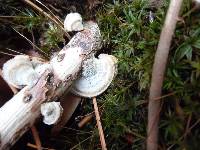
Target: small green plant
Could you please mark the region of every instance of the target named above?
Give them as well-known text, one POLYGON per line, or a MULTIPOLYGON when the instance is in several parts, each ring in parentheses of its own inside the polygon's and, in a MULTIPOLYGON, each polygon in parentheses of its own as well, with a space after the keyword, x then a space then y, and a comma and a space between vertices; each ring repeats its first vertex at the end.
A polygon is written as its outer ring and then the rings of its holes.
POLYGON ((41 41, 41 47, 43 51, 48 52, 48 53, 52 51, 54 52, 59 50, 59 43, 62 43, 63 46, 65 41, 63 37, 63 31, 55 25, 50 22, 49 21, 48 27, 43 33, 43 35, 41 41))

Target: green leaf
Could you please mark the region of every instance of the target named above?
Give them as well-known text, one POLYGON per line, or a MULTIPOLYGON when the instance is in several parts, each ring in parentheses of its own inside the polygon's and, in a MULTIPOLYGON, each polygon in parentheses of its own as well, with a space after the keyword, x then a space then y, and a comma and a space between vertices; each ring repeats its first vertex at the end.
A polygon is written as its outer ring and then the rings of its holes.
POLYGON ((185 44, 182 45, 176 50, 175 55, 175 59, 176 61, 180 61, 185 55, 189 61, 190 60, 192 59, 192 49, 191 45, 185 44))
POLYGON ((192 45, 193 46, 196 48, 200 49, 200 39, 196 40, 192 45))

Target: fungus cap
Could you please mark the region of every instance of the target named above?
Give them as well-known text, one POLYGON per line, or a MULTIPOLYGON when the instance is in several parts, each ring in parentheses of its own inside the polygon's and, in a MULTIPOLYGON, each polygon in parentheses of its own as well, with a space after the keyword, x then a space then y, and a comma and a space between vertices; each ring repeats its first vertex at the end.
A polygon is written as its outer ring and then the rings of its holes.
POLYGON ((84 97, 94 97, 101 94, 102 93, 106 90, 112 81, 117 72, 117 60, 114 56, 105 54, 100 54, 98 58, 93 57, 85 61, 83 65, 82 73, 80 78, 75 81, 72 87, 71 92, 77 95, 84 97))
POLYGON ((43 103, 41 106, 41 113, 44 118, 43 117, 43 122, 48 125, 50 125, 54 124, 58 122, 62 114, 63 110, 62 105, 61 107, 60 102, 46 102, 48 103, 43 103))
POLYGON ((67 31, 79 31, 83 30, 83 26, 82 19, 81 15, 78 13, 69 13, 66 17, 64 21, 64 29, 67 31))
POLYGON ((9 60, 5 63, 4 63, 2 72, 3 76, 7 83, 15 87, 20 89, 27 85, 29 86, 33 86, 38 80, 39 76, 34 69, 31 61, 29 57, 30 56, 24 55, 16 55, 15 57, 9 60))

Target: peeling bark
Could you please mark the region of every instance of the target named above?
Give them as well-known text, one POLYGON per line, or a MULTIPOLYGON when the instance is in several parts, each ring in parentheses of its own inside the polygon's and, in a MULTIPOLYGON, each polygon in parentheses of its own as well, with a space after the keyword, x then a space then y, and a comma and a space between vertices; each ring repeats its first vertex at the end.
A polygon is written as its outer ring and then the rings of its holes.
POLYGON ((83 61, 90 57, 91 53, 97 50, 101 47, 101 41, 100 32, 98 27, 96 23, 92 22, 87 22, 84 30, 76 34, 65 47, 61 50, 57 56, 56 56, 50 61, 51 69, 46 69, 35 86, 31 87, 25 87, 19 92, 10 100, 4 105, 0 109, 0 149, 8 149, 31 127, 35 121, 40 115, 40 107, 42 103, 49 101, 54 101, 69 89, 74 80, 77 79, 81 69, 83 61), (70 61, 67 59, 72 55, 79 57, 74 60, 70 61), (72 48, 77 51, 71 52, 72 48), (72 65, 73 69, 69 70, 69 69, 72 65))

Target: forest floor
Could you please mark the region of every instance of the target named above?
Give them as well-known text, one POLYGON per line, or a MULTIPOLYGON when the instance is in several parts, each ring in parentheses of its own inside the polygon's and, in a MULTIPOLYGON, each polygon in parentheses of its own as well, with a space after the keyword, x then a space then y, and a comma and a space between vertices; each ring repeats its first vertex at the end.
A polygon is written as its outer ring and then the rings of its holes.
MULTIPOLYGON (((145 149, 146 139, 148 98, 153 62, 161 31, 169 4, 169 0, 157 1, 152 0, 151 6, 146 0, 126 0, 122 1, 114 0, 106 0, 102 1, 92 0, 70 0, 68 1, 44 0, 43 3, 58 17, 63 21, 66 15, 71 12, 79 12, 83 17, 84 21, 89 20, 93 20, 97 22, 100 28, 103 39, 103 46, 99 53, 105 53, 115 55, 118 59, 118 74, 108 89, 105 93, 97 97, 104 132, 108 149, 116 150, 145 149)), ((159 130, 159 149, 182 149, 195 150, 199 149, 200 131, 200 104, 199 100, 200 96, 199 90, 200 86, 200 17, 199 11, 200 9, 194 2, 188 0, 184 0, 172 42, 162 91, 164 95, 158 99, 161 103, 159 130)), ((66 36, 54 22, 23 1, 7 0, 6 1, 0 0, 0 68, 9 59, 13 57, 14 53, 7 49, 12 49, 18 52, 39 57, 44 57, 42 53, 35 49, 35 45, 48 55, 46 59, 50 59, 52 55, 61 49, 69 40, 66 36), (28 42, 19 33, 23 34, 35 44, 33 45, 28 42)), ((61 132, 57 135, 52 136, 51 133, 52 126, 44 125, 40 119, 36 125, 41 141, 43 147, 50 149, 62 150, 67 149, 76 150, 96 150, 101 148, 98 131, 94 114, 92 102, 90 99, 83 99, 71 118, 61 132), (82 127, 78 127, 78 123, 89 114, 90 120, 82 127)), ((27 142, 34 144, 34 140, 30 130, 14 145, 13 150, 32 150, 32 147, 27 146, 27 142)), ((0 77, 0 107, 12 97, 12 92, 3 80, 0 77)), ((39 6, 45 10, 47 9, 34 1, 39 6)), ((69 34, 73 36, 74 32, 69 34)))

